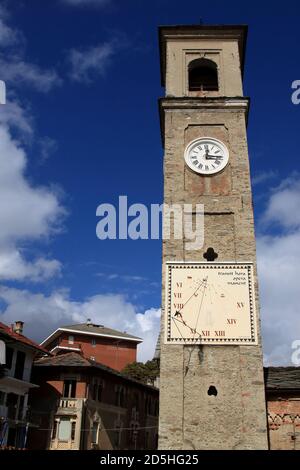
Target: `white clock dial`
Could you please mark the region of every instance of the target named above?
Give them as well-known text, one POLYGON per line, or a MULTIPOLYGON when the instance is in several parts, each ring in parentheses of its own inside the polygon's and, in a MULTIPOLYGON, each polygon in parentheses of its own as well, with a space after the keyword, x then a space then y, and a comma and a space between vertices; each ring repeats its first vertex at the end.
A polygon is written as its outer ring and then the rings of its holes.
POLYGON ((212 175, 217 173, 224 169, 228 162, 229 158, 229 153, 227 147, 219 140, 212 138, 198 138, 190 143, 186 148, 184 157, 189 168, 198 173, 204 175, 212 175))

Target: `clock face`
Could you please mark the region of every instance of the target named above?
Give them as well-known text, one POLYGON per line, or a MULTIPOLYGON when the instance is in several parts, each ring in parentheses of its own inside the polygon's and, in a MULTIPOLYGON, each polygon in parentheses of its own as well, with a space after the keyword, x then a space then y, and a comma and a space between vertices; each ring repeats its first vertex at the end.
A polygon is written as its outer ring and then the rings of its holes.
POLYGON ((212 138, 200 138, 191 142, 187 147, 185 151, 185 160, 190 169, 202 175, 213 175, 224 169, 228 162, 229 158, 229 153, 227 147, 219 140, 212 138))
POLYGON ((167 262, 166 267, 165 344, 209 344, 213 345, 240 344, 257 344, 254 286, 253 281, 253 267, 251 263, 211 263, 167 262))

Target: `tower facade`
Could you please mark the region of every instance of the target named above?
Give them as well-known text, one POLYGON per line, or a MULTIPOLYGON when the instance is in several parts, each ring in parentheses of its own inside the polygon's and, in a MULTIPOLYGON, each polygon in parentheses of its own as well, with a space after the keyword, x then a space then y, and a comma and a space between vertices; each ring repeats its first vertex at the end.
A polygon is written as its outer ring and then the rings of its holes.
MULTIPOLYGON (((245 44, 247 31, 246 26, 168 26, 159 28, 162 85, 166 87, 166 96, 160 100, 161 129, 164 148, 164 202, 169 205, 204 204, 204 245, 196 249, 189 249, 185 238, 172 237, 163 241, 162 314, 160 364, 160 410, 159 449, 267 449, 268 445, 256 267, 256 253, 246 128, 249 99, 243 96, 242 80, 245 44)), ((196 209, 192 209, 192 217, 196 217, 196 209)))

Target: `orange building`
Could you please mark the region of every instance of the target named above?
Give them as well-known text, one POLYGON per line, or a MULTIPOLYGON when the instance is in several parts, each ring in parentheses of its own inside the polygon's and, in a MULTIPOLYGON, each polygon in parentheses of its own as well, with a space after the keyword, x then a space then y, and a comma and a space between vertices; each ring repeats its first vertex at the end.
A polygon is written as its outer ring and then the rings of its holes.
POLYGON ((55 331, 40 344, 54 355, 69 352, 77 352, 87 359, 100 363, 120 372, 126 365, 136 361, 137 355, 137 345, 142 342, 141 338, 131 335, 127 333, 107 328, 102 325, 93 324, 89 319, 86 323, 66 326, 62 326, 55 331))

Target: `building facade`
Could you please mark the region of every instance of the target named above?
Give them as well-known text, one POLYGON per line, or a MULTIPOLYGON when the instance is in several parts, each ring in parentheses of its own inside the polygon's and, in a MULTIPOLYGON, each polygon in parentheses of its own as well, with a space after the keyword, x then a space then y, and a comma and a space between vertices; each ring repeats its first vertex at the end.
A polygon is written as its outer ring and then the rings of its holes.
POLYGON ((90 320, 85 323, 60 327, 40 344, 54 355, 72 351, 81 353, 85 358, 90 359, 105 365, 118 371, 123 369, 129 364, 136 361, 138 344, 142 342, 142 339, 132 335, 105 327, 102 325, 93 324, 90 320))
POLYGON ((10 327, 0 322, 0 339, 5 345, 5 362, 0 380, 0 447, 25 448, 27 444, 27 437, 29 428, 38 425, 37 420, 29 405, 28 401, 29 391, 39 386, 31 380, 32 365, 34 358, 41 354, 46 355, 47 351, 22 334, 23 327, 23 323, 19 321, 10 327))
POLYGON ((265 382, 267 402, 268 423, 269 437, 269 446, 270 450, 300 450, 300 367, 270 367, 265 369, 265 382))
POLYGON ((162 26, 159 31, 162 85, 166 87, 166 96, 160 100, 160 112, 164 157, 164 202, 169 206, 191 204, 190 216, 195 222, 198 204, 204 205, 204 245, 196 249, 190 249, 188 236, 177 237, 173 234, 163 242, 162 308, 160 370, 160 406, 159 449, 266 449, 268 444, 256 267, 256 253, 246 128, 249 99, 243 95, 242 75, 247 28, 243 26, 224 26, 190 25, 186 26, 162 26), (248 282, 245 271, 249 271, 249 284, 246 299, 240 302, 238 296, 248 282), (190 315, 194 318, 205 326, 200 329, 189 323, 190 315), (231 286, 222 275, 226 270, 232 277, 231 286), (219 280, 210 282, 211 278, 216 279, 220 272, 219 280), (196 270, 206 273, 196 276, 196 270), (214 303, 216 307, 209 308, 209 303, 214 303))
POLYGON ((157 445, 158 423, 158 389, 129 378, 112 369, 85 358, 77 352, 65 352, 64 354, 39 359, 34 363, 33 374, 33 380, 39 385, 39 389, 31 391, 31 403, 36 415, 40 416, 40 429, 32 429, 29 434, 28 443, 30 449, 70 450, 115 449, 155 449, 157 445))

